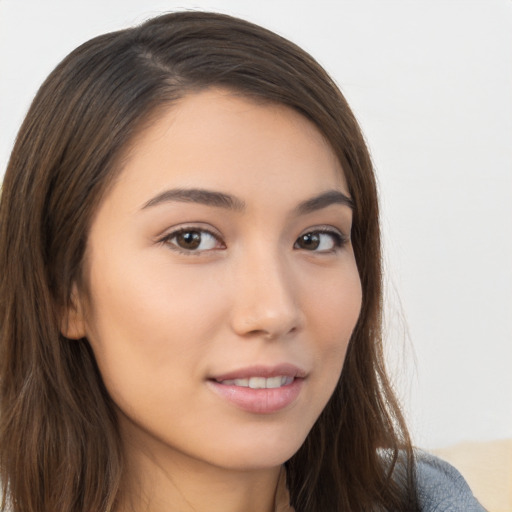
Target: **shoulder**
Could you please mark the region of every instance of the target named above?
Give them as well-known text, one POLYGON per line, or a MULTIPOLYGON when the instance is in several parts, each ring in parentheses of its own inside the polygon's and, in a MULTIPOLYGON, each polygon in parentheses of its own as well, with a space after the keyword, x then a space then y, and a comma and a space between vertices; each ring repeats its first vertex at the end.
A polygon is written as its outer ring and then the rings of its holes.
POLYGON ((481 506, 473 495, 468 485, 460 473, 452 466, 446 462, 434 456, 422 451, 416 451, 416 475, 418 495, 421 512, 485 512, 485 509, 481 506))

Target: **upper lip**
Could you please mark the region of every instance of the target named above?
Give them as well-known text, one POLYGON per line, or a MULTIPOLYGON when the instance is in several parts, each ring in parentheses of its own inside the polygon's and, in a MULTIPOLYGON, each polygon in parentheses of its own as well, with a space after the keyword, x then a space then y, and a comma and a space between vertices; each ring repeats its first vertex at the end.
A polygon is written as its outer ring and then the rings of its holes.
POLYGON ((280 376, 299 378, 306 378, 307 372, 301 368, 295 365, 287 363, 272 366, 257 365, 241 368, 218 375, 213 375, 212 380, 219 381, 241 379, 253 377, 261 377, 268 378, 280 376))

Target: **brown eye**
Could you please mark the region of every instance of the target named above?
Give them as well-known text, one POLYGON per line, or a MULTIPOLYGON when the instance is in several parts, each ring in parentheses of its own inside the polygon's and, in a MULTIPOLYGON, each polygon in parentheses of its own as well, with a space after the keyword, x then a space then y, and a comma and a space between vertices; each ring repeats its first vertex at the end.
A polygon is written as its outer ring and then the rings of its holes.
POLYGON ((201 243, 201 233, 197 231, 187 231, 179 233, 176 237, 176 244, 180 246, 181 248, 189 250, 194 250, 198 248, 201 243))
POLYGON ((305 233, 298 238, 294 244, 294 248, 303 250, 312 251, 319 253, 326 253, 333 252, 337 249, 342 247, 346 241, 346 237, 337 231, 322 231, 318 230, 305 233))
POLYGON ((214 249, 221 248, 222 244, 218 238, 208 231, 200 229, 181 229, 170 234, 163 239, 164 243, 173 249, 183 252, 192 252, 199 253, 214 249))
POLYGON ((300 236, 297 240, 295 244, 298 248, 308 250, 315 250, 319 247, 320 243, 320 238, 319 233, 307 233, 300 236))

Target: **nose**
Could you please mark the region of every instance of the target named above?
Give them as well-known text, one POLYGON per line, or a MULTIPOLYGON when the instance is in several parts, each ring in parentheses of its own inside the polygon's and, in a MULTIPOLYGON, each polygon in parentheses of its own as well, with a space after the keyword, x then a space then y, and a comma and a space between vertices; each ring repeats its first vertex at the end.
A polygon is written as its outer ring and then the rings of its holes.
POLYGON ((298 331, 303 325, 303 316, 299 303, 297 291, 297 283, 293 276, 293 269, 280 257, 261 250, 257 254, 253 254, 237 266, 234 285, 234 299, 232 303, 231 316, 232 329, 240 336, 261 336, 268 339, 277 339, 298 331))

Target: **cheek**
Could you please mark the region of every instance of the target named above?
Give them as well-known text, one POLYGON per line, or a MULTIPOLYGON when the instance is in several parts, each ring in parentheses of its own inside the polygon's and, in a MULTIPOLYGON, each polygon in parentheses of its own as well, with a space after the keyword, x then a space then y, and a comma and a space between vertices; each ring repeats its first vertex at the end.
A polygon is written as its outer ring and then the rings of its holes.
POLYGON ((304 310, 309 312, 309 319, 312 324, 312 329, 319 333, 319 338, 334 351, 337 347, 342 351, 354 328, 360 313, 362 300, 362 289, 355 261, 349 260, 341 271, 333 271, 331 275, 327 275, 322 279, 316 279, 314 275, 309 278, 309 286, 303 287, 313 292, 304 295, 304 310))
POLYGON ((156 257, 151 254, 147 255, 142 251, 138 259, 133 256, 116 258, 117 254, 111 254, 98 261, 90 277, 91 288, 94 292, 91 324, 102 329, 111 329, 115 327, 129 332, 131 338, 136 335, 147 340, 149 333, 153 333, 152 339, 158 341, 162 335, 167 343, 172 342, 173 337, 168 334, 185 326, 192 330, 203 328, 209 321, 210 311, 215 309, 215 288, 219 286, 215 279, 215 273, 202 272, 197 269, 188 270, 179 266, 170 264, 165 251, 155 251, 156 257), (209 309, 201 308, 208 303, 209 309))
POLYGON ((104 256, 97 250, 95 264, 89 277, 93 295, 87 335, 92 347, 106 386, 115 402, 122 401, 121 395, 129 396, 143 388, 147 390, 171 387, 174 391, 190 379, 202 380, 212 342, 217 336, 222 327, 221 322, 225 317, 225 300, 219 299, 222 288, 218 273, 195 266, 191 269, 169 264, 166 252, 155 251, 157 258, 149 261, 133 257, 134 251, 119 252, 125 257, 115 258, 118 254, 112 250, 104 256), (131 260, 125 254, 132 254, 131 260))
POLYGON ((333 273, 330 279, 322 280, 318 287, 319 280, 312 280, 309 287, 315 292, 308 294, 304 300, 304 310, 309 312, 308 316, 309 324, 308 328, 314 341, 313 346, 318 368, 317 377, 322 380, 321 391, 325 403, 332 393, 339 379, 345 358, 347 348, 361 310, 362 296, 362 289, 355 261, 347 265, 344 272, 333 273))

